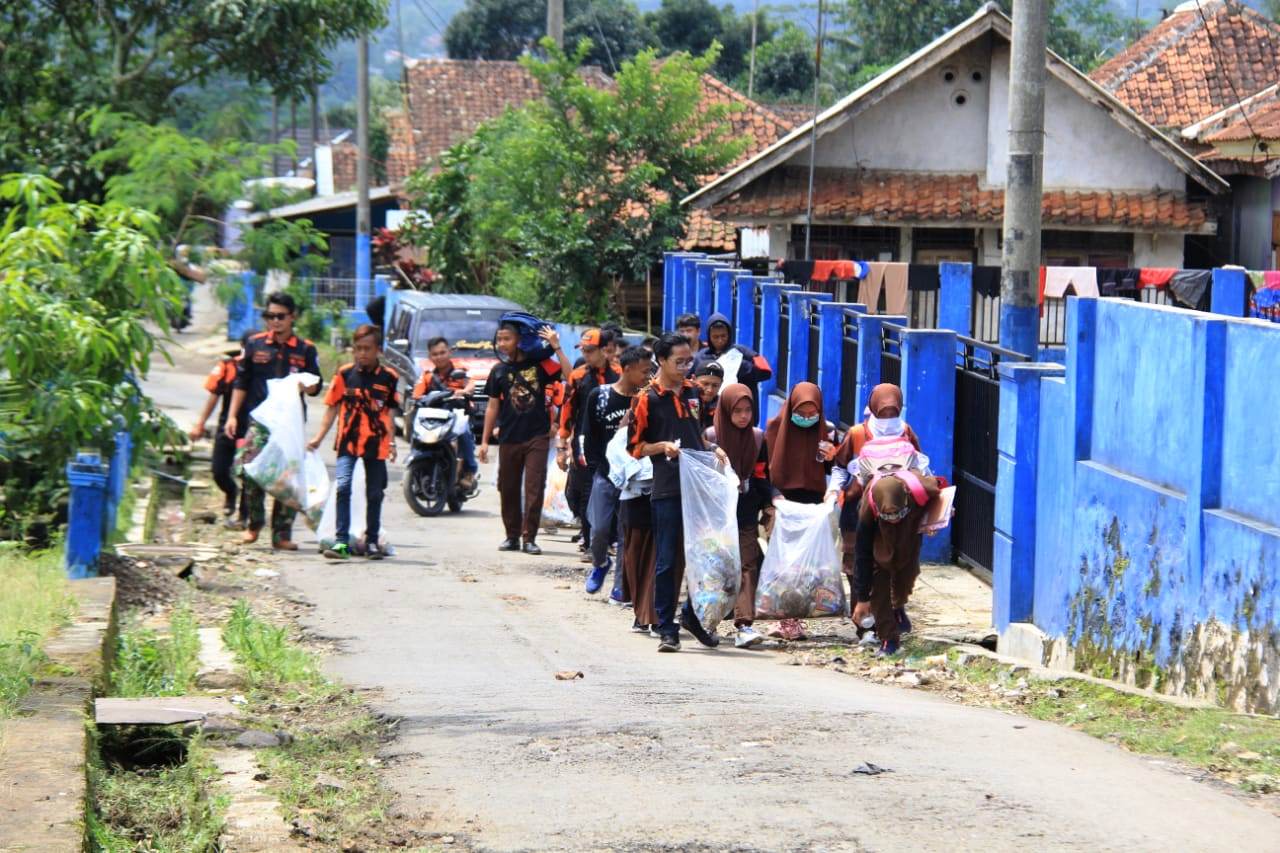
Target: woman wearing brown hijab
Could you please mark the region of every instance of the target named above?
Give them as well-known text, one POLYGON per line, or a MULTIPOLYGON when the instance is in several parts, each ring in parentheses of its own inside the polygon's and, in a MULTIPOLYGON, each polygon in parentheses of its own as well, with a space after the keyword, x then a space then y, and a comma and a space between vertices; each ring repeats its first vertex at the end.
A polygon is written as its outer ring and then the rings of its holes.
MULTIPOLYGON (((798 503, 819 504, 823 502, 827 489, 827 476, 831 469, 833 449, 830 428, 822 417, 822 391, 815 383, 801 382, 795 385, 781 411, 767 426, 765 441, 768 453, 770 483, 776 496, 798 503)), ((796 640, 805 638, 803 621, 796 619, 781 620, 779 628, 772 633, 785 639, 796 640)))
POLYGON ((758 541, 761 511, 770 504, 771 494, 767 477, 767 455, 765 451, 763 432, 753 426, 755 408, 751 390, 743 384, 731 384, 722 388, 714 416, 714 426, 707 431, 707 439, 724 450, 736 475, 741 483, 737 507, 737 518, 742 569, 742 581, 734 612, 734 624, 737 631, 735 647, 748 649, 764 640, 752 627, 755 616, 754 602, 763 555, 758 541))

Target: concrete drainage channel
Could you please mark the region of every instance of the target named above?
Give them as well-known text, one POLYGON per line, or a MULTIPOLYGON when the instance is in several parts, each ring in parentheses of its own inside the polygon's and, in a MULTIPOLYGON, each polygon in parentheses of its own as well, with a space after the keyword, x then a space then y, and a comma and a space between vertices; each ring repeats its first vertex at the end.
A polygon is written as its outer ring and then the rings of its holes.
MULTIPOLYGON (((45 644, 46 664, 15 715, 0 732, 0 851, 101 849, 94 835, 104 825, 94 781, 111 787, 118 776, 162 773, 186 766, 193 744, 198 744, 201 766, 192 773, 208 783, 201 796, 226 806, 213 822, 222 826, 207 847, 227 851, 302 851, 292 840, 278 803, 267 791, 253 748, 265 745, 266 732, 245 731, 239 723, 240 679, 232 653, 224 646, 220 627, 197 628, 198 666, 193 683, 200 696, 112 697, 112 668, 126 651, 118 640, 117 578, 108 576, 68 582, 78 605, 76 618, 45 644)), ((190 570, 190 563, 203 555, 162 545, 120 545, 120 552, 146 559, 155 571, 177 576, 190 570)), ((180 491, 151 482, 135 509, 130 540, 150 539, 162 501, 186 500, 180 491)), ((142 624, 157 624, 156 616, 142 624)))

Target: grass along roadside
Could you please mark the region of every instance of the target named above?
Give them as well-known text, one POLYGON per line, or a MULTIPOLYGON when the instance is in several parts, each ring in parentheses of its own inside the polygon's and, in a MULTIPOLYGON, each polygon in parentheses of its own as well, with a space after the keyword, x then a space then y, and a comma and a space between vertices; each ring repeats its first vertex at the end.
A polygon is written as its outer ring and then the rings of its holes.
POLYGON ((272 794, 280 801, 286 817, 305 846, 313 850, 343 850, 356 843, 362 850, 419 844, 416 830, 397 828, 394 821, 386 821, 393 796, 379 781, 377 752, 389 736, 392 726, 371 713, 353 692, 321 676, 315 657, 291 639, 286 629, 269 624, 254 614, 246 602, 238 601, 223 632, 224 641, 243 667, 249 686, 246 726, 252 728, 287 732, 291 735, 281 747, 260 750, 257 755, 272 794))
MULTIPOLYGON (((199 735, 188 736, 179 725, 92 728, 93 744, 89 766, 91 808, 87 809, 86 826, 91 850, 112 852, 140 850, 188 853, 217 850, 225 804, 209 792, 217 776, 199 735)), ((189 603, 182 603, 171 612, 166 632, 144 626, 135 615, 123 619, 116 647, 116 658, 111 677, 111 696, 131 697, 184 695, 192 690, 198 665, 199 642, 196 621, 189 603)))
POLYGON ((1083 679, 1036 677, 1028 667, 1008 664, 944 644, 907 637, 898 661, 873 660, 867 647, 831 645, 802 654, 799 663, 833 666, 848 673, 891 684, 937 692, 962 703, 997 708, 1041 720, 1066 725, 1139 754, 1167 758, 1252 794, 1280 794, 1280 718, 1236 714, 1222 709, 1190 707, 1126 692, 1083 679))
POLYGON ((16 545, 11 546, 0 547, 0 636, 0 721, 12 714, 29 689, 44 660, 41 645, 50 634, 70 620, 75 611, 75 601, 68 588, 60 547, 34 553, 16 545))

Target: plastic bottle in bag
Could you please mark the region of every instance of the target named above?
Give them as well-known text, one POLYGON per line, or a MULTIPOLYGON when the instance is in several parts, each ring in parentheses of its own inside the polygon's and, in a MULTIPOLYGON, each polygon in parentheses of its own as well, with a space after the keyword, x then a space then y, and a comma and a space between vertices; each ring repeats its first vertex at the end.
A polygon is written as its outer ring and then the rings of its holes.
POLYGON ((710 632, 733 610, 741 584, 741 566, 736 515, 740 481, 730 472, 724 470, 712 452, 683 450, 678 456, 685 557, 685 581, 690 602, 703 628, 710 632))

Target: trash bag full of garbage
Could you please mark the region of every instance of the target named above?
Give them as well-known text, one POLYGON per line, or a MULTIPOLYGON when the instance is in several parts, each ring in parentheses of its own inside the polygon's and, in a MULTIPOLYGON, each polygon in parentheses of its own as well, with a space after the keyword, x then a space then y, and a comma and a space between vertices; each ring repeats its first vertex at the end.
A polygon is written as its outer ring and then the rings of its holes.
POLYGON ((741 583, 741 567, 736 516, 739 482, 731 470, 725 471, 712 452, 682 450, 678 456, 685 557, 685 578, 688 595, 696 616, 708 632, 714 631, 721 620, 732 613, 741 583))
POLYGON ((836 511, 834 501, 814 505, 781 500, 777 502, 775 522, 761 570, 755 603, 757 617, 762 619, 813 618, 845 615, 847 604, 833 520, 836 511))

